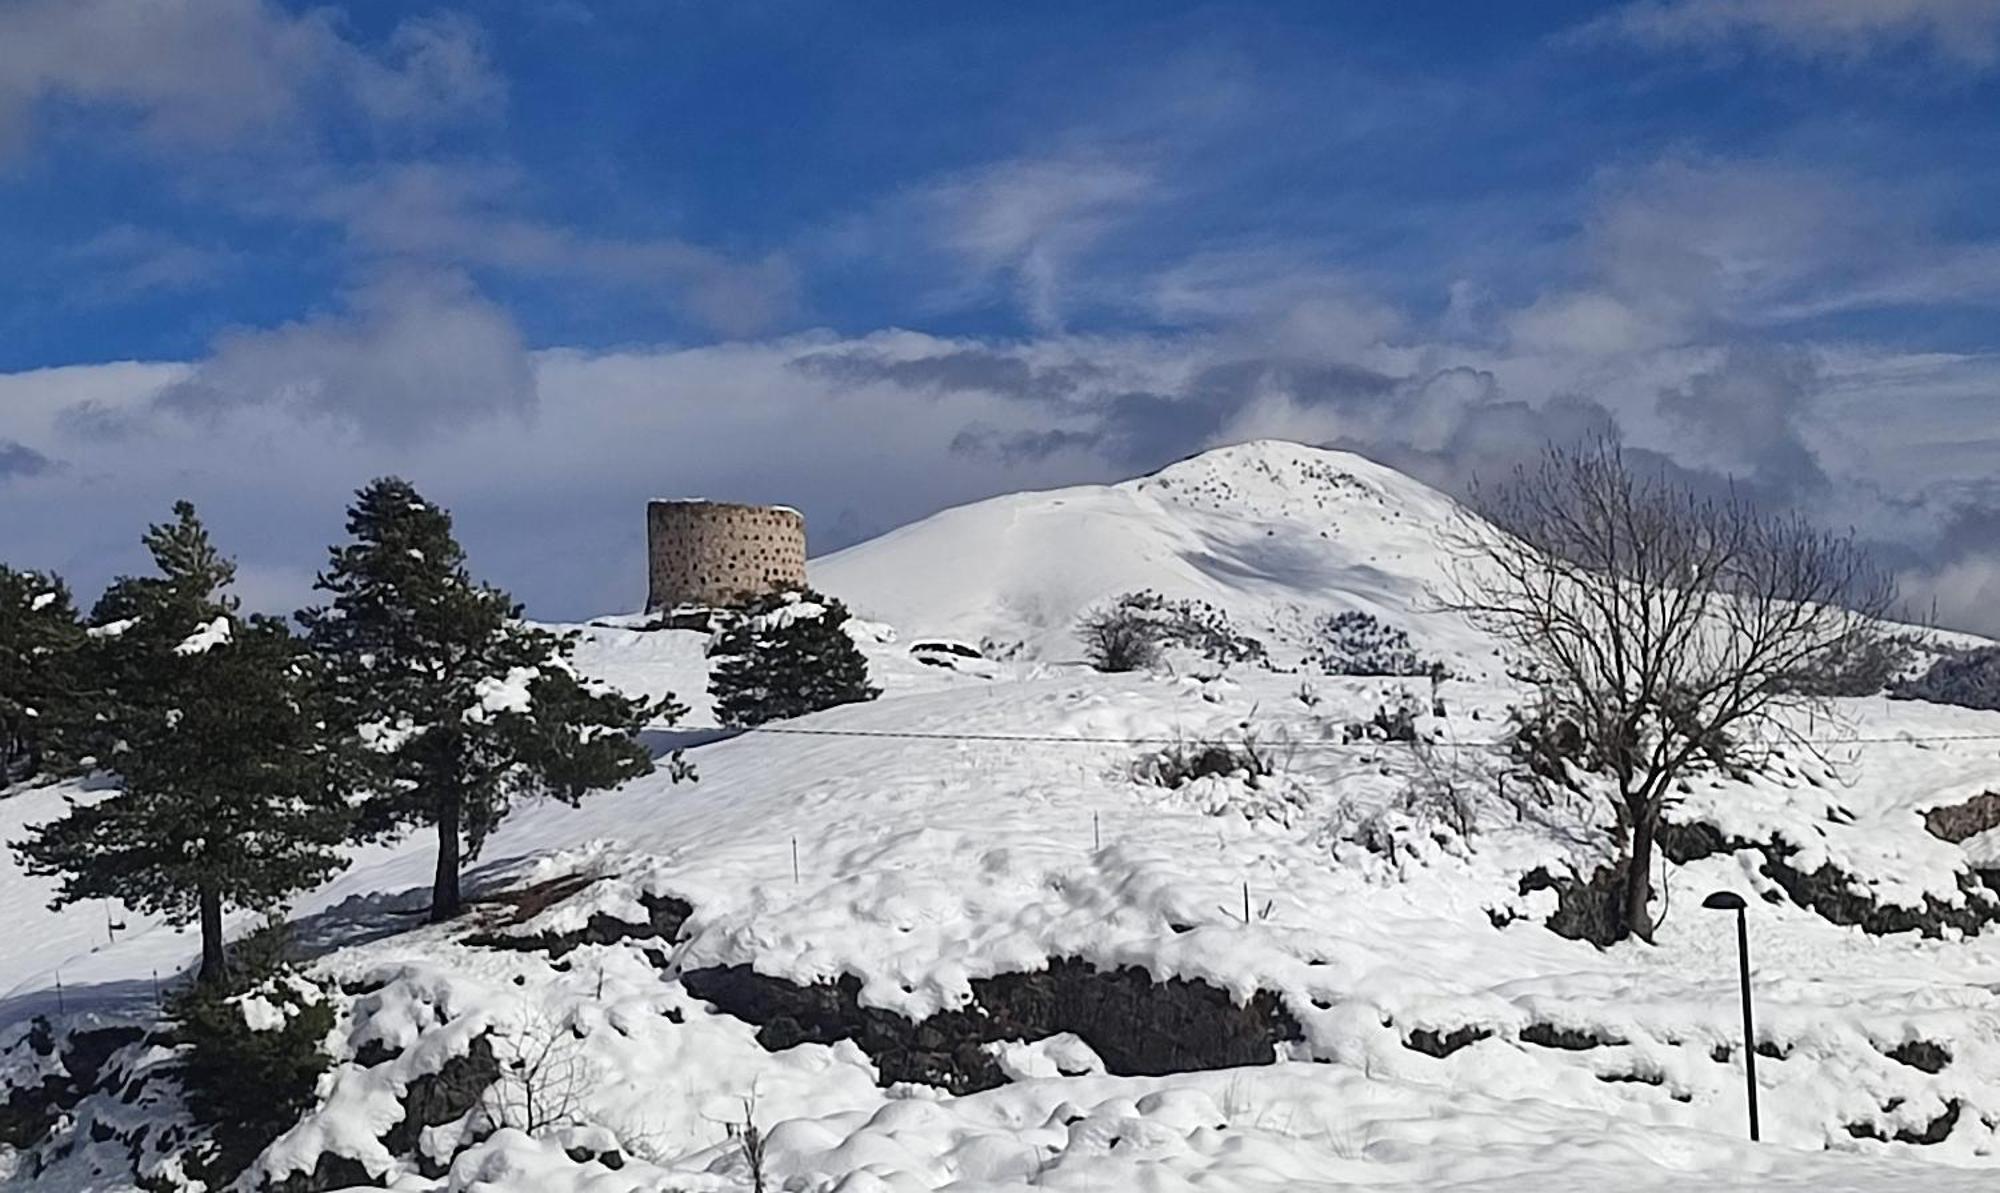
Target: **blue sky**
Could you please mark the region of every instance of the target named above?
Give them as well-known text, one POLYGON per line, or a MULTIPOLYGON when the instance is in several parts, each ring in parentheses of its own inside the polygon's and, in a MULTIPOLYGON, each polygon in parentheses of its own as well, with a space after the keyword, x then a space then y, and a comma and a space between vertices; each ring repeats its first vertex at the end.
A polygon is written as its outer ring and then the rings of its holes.
POLYGON ((311 7, 255 0, 0 0, 0 271, 0 520, 0 558, 64 570, 86 590, 135 560, 136 531, 192 495, 245 562, 246 590, 274 607, 302 598, 349 489, 379 472, 402 471, 456 510, 476 562, 548 616, 581 615, 637 600, 639 503, 654 491, 787 500, 806 509, 819 551, 955 502, 1030 485, 1113 479, 1232 438, 1273 433, 1364 449, 1451 489, 1552 437, 1605 428, 1696 473, 1724 474, 1877 539, 1912 595, 1958 623, 2000 629, 2000 453, 1993 384, 2000 379, 2000 0, 1654 0, 1625 4, 947 4, 502 0, 457 10, 375 2, 311 7))

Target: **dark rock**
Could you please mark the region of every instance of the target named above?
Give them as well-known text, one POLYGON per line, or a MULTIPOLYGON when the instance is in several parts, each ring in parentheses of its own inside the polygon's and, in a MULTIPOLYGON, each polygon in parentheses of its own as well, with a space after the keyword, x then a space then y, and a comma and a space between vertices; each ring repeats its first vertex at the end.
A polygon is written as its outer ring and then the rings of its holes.
POLYGON ((355 1064, 365 1068, 371 1068, 389 1061, 400 1055, 402 1050, 398 1048, 393 1048, 380 1039, 370 1039, 356 1049, 353 1059, 355 1064))
POLYGON ((1679 865, 1750 846, 1726 837, 1717 826, 1704 822, 1678 824, 1662 820, 1655 829, 1655 845, 1668 861, 1679 865))
POLYGON ((1632 1071, 1615 1073, 1601 1073, 1597 1075, 1599 1081, 1607 1083, 1635 1083, 1658 1087, 1665 1084, 1664 1076, 1656 1071, 1632 1071))
POLYGON ((74 1104, 73 1088, 59 1078, 49 1075, 39 1086, 14 1088, 8 1091, 6 1100, 0 1103, 0 1145, 24 1150, 44 1137, 53 1126, 66 1100, 74 1104))
POLYGON ((1489 1028, 1472 1025, 1464 1025, 1445 1034, 1432 1029, 1418 1029, 1408 1034, 1404 1040, 1405 1047, 1439 1058, 1444 1058, 1480 1040, 1488 1038, 1493 1034, 1489 1028))
POLYGON ((598 1152, 586 1147, 567 1147, 564 1152, 572 1161, 579 1164, 598 1163, 611 1170, 620 1170, 624 1165, 624 1159, 621 1153, 614 1148, 598 1152))
MULTIPOLYGON (((1957 1098, 1947 1102, 1946 1109, 1919 1130, 1900 1128, 1892 1138, 1897 1142, 1915 1145, 1936 1145, 1949 1137, 1962 1112, 1962 1104, 1957 1098)), ((1846 1130, 1853 1137, 1887 1141, 1890 1137, 1885 1135, 1881 1127, 1871 1122, 1846 1124, 1846 1130)), ((1884 1108, 1885 1112, 1892 1112, 1899 1103, 1893 1102, 1884 1108)))
POLYGON ((1569 1051, 1581 1051, 1599 1047, 1621 1045, 1627 1042, 1622 1038, 1588 1029, 1572 1029, 1544 1022, 1535 1022, 1522 1029, 1518 1036, 1521 1041, 1543 1047, 1569 1051))
POLYGON ((1567 875, 1557 876, 1540 867, 1522 876, 1518 886, 1519 893, 1525 895, 1537 890, 1554 889, 1558 896, 1558 906, 1544 924, 1559 935, 1605 947, 1622 938, 1624 922, 1624 866, 1623 862, 1598 868, 1586 881, 1567 875))
MULTIPOLYGON (((1919 909, 1877 903, 1851 875, 1826 862, 1808 873, 1792 862, 1799 850, 1782 841, 1754 842, 1726 836, 1715 826, 1700 822, 1682 825, 1663 822, 1656 831, 1656 843, 1667 860, 1680 864, 1719 854, 1752 850, 1764 857, 1760 872, 1778 884, 1793 903, 1837 924, 1856 926, 1873 936, 1915 931, 1932 938, 1941 937, 1948 926, 1971 936, 2000 919, 2000 899, 1985 875, 1970 871, 1958 874, 1958 885, 1965 898, 1953 904, 1928 895, 1919 909)), ((2000 796, 1994 796, 1991 813, 2000 817, 2000 796)), ((1964 827, 1964 822, 1952 821, 1952 828, 1964 827)))
POLYGON ((1886 1055, 1897 1062, 1930 1074, 1937 1074, 1952 1061, 1952 1053, 1944 1046, 1929 1040, 1918 1039, 1904 1042, 1887 1051, 1886 1055))
POLYGON ((120 1049, 143 1039, 146 1031, 134 1025, 72 1032, 68 1035, 62 1054, 62 1064, 79 1089, 87 1089, 96 1084, 98 1075, 111 1055, 120 1049))
POLYGON ((437 1072, 415 1078, 408 1084, 403 1099, 405 1117, 380 1140, 393 1155, 414 1154, 423 1128, 453 1123, 478 1106, 485 1092, 499 1076, 499 1065, 486 1035, 475 1037, 465 1054, 448 1059, 437 1072))
POLYGON ((663 939, 671 943, 677 939, 681 928, 693 912, 691 905, 674 897, 644 894, 640 900, 649 913, 645 923, 631 923, 602 912, 592 913, 583 929, 564 933, 520 934, 479 933, 466 936, 464 943, 479 947, 518 951, 542 951, 557 961, 582 944, 607 945, 635 939, 663 939))
POLYGON ((385 1187, 383 1177, 370 1173, 359 1161, 331 1153, 322 1153, 315 1168, 309 1173, 295 1172, 276 1182, 265 1181, 260 1187, 261 1193, 320 1193, 357 1187, 385 1187))
POLYGON ((1261 990, 1241 1007, 1221 988, 1180 978, 1156 981, 1145 970, 1129 967, 1103 972, 1085 960, 1057 958, 1046 969, 973 980, 973 1002, 967 1009, 939 1012, 918 1023, 857 1002, 861 983, 852 976, 804 987, 739 966, 692 970, 681 978, 689 993, 736 1017, 759 1025, 758 1041, 773 1052, 804 1043, 828 1044, 851 1038, 876 1061, 883 1084, 912 1080, 962 1093, 997 1087, 1006 1081, 984 1046, 1002 1040, 1036 1040, 1067 1031, 1087 1042, 1114 1075, 1148 1075, 1272 1063, 1277 1043, 1301 1038, 1301 1028, 1275 995, 1261 990))
POLYGON ((2000 793, 1984 792, 1958 804, 1928 809, 1922 813, 1927 830, 1934 836, 1949 843, 1960 843, 2000 825, 2000 793))

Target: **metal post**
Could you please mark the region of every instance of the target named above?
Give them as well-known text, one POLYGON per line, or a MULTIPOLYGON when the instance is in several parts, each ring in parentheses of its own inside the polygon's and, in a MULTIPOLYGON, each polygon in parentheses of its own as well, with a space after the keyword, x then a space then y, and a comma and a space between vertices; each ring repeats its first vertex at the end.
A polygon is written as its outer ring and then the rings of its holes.
POLYGON ((1747 905, 1745 900, 1734 892, 1717 891, 1703 900, 1702 907, 1712 910, 1732 910, 1736 913, 1739 960, 1739 980, 1743 1019, 1746 1082, 1750 1137, 1753 1142, 1760 1140, 1755 1064, 1756 1056, 1756 1037, 1753 1018, 1747 926, 1747 905))
POLYGON ((1744 1027, 1746 1078, 1750 1138, 1754 1142, 1760 1139, 1755 1059, 1757 1055, 1751 996, 1749 953, 1747 935, 1747 910, 1739 905, 1737 912, 1739 955, 1740 985, 1744 1027))

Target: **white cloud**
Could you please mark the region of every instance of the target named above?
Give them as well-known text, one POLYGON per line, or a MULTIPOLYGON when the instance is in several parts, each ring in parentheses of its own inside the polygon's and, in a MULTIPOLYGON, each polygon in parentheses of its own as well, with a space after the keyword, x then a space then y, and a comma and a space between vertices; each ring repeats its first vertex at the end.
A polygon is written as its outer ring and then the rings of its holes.
POLYGON ((2000 243, 1949 238, 1936 229, 1947 222, 1925 196, 1831 172, 1764 162, 1673 155, 1641 166, 1605 172, 1574 248, 1576 277, 1503 318, 1511 338, 1522 349, 1620 354, 1723 339, 1732 331, 1767 331, 1787 324, 1839 313, 1947 306, 1990 306, 2000 301, 2000 243))
POLYGON ((173 235, 128 224, 117 224, 105 229, 70 250, 69 257, 80 269, 73 293, 88 302, 109 302, 151 292, 179 292, 208 286, 241 263, 240 255, 230 250, 197 245, 173 235))
POLYGON ((628 292, 663 293, 707 327, 724 335, 741 336, 764 330, 793 312, 798 281, 792 263, 779 253, 743 262, 679 239, 605 238, 520 214, 526 186, 518 170, 503 162, 409 162, 334 181, 310 176, 266 205, 337 225, 363 258, 491 268, 532 276, 578 279, 628 292))
POLYGON ((351 293, 346 310, 269 329, 238 329, 221 337, 212 356, 160 394, 160 405, 177 412, 216 419, 242 407, 277 406, 310 421, 323 420, 374 438, 401 439, 498 415, 520 415, 532 410, 536 397, 534 373, 512 318, 453 274, 401 272, 385 276, 351 293))
POLYGON ((1387 341, 1405 328, 1402 314, 1333 266, 1314 261, 1311 253, 1296 247, 1201 253, 1152 274, 1138 293, 1138 306, 1148 317, 1170 325, 1238 328, 1284 354, 1304 356, 1348 356, 1387 341))
POLYGON ((1070 268, 1124 217, 1155 195, 1155 181, 1149 171, 1102 155, 1081 153, 1061 158, 1009 160, 929 184, 899 203, 886 219, 900 223, 903 209, 913 206, 935 243, 971 270, 981 285, 1001 276, 1010 281, 1022 307, 1036 327, 1051 331, 1060 327, 1069 298, 1070 268))
POLYGON ((129 113, 141 134, 157 146, 215 149, 296 130, 311 119, 318 104, 327 100, 369 119, 386 135, 490 110, 505 90, 488 63, 477 27, 463 18, 440 16, 408 19, 394 30, 383 47, 365 46, 350 40, 327 9, 293 14, 266 0, 18 0, 0 8, 0 152, 25 138, 36 106, 49 99, 129 113))
POLYGON ((1587 38, 1614 38, 1661 50, 1686 49, 1713 50, 1749 45, 1812 59, 1852 62, 1900 48, 1919 47, 1943 59, 1978 68, 1991 67, 2000 56, 2000 0, 1641 0, 1625 5, 1585 26, 1587 38))

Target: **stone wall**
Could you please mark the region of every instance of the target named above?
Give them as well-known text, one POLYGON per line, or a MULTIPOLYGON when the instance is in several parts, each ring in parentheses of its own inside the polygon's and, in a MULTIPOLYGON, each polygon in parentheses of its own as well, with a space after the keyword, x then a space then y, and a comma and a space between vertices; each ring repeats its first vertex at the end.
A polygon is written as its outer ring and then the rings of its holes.
POLYGON ((648 611, 687 605, 712 606, 805 583, 806 542, 803 516, 790 508, 701 501, 653 501, 648 506, 649 582, 648 611))

